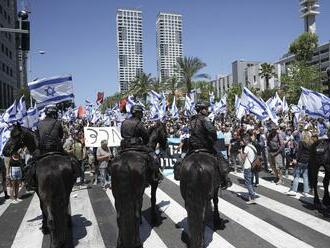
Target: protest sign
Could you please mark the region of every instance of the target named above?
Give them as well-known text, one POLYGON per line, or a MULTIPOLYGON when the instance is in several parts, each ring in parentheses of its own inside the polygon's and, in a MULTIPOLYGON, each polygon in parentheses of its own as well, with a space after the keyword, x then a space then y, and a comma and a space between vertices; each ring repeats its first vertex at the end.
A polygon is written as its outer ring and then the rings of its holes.
POLYGON ((85 143, 86 147, 100 147, 101 145, 101 141, 103 140, 107 140, 108 144, 109 147, 113 147, 120 146, 121 137, 120 130, 116 127, 84 127, 84 129, 85 143))

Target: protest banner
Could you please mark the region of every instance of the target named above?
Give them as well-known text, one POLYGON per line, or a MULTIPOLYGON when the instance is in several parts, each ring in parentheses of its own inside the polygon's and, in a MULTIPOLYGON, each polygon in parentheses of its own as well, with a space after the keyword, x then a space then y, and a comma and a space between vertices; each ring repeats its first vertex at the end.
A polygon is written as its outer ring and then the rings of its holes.
POLYGON ((101 141, 103 140, 107 140, 108 144, 109 147, 113 147, 120 146, 120 143, 122 138, 120 132, 120 130, 116 127, 84 127, 85 143, 86 147, 100 147, 101 145, 101 141))

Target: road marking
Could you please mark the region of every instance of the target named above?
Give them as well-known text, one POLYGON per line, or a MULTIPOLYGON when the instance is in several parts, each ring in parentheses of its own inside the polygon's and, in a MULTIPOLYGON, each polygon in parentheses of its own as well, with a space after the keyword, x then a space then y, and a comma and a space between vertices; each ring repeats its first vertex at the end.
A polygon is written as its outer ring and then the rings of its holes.
POLYGON ((34 194, 29 206, 21 223, 14 239, 14 241, 11 247, 14 248, 22 248, 20 247, 29 248, 33 248, 42 247, 43 238, 43 234, 40 228, 42 224, 42 215, 40 207, 40 202, 37 194, 34 194))
MULTIPOLYGON (((161 203, 162 202, 167 202, 169 203, 164 206, 158 205, 160 208, 160 210, 170 217, 173 221, 174 223, 178 223, 180 222, 187 217, 186 210, 169 196, 164 192, 158 188, 157 191, 157 204, 161 203)), ((229 248, 233 248, 234 246, 230 244, 230 243, 208 227, 206 225, 204 236, 205 234, 205 241, 211 240, 207 247, 212 248, 224 247, 229 248)), ((150 187, 145 189, 145 194, 150 198, 151 196, 151 191, 150 187)), ((185 228, 186 230, 187 225, 188 224, 185 220, 183 224, 185 228)))
MULTIPOLYGON (((144 241, 143 246, 143 247, 148 248, 156 248, 154 247, 161 248, 168 248, 158 235, 152 228, 144 217, 142 217, 142 225, 140 225, 140 237, 142 238, 146 233, 150 233, 150 236, 144 241)), ((106 193, 111 202, 114 207, 115 205, 115 200, 114 198, 111 190, 107 190, 106 193)))
POLYGON ((87 248, 85 247, 101 248, 105 248, 105 247, 94 212, 90 200, 87 189, 83 189, 77 193, 77 197, 74 198, 70 197, 71 207, 71 216, 79 216, 76 218, 81 218, 81 221, 79 223, 75 223, 76 219, 73 217, 73 237, 75 240, 75 234, 76 232, 80 233, 80 230, 75 229, 82 228, 86 228, 86 234, 83 238, 78 240, 78 243, 76 247, 87 248), (80 226, 85 225, 86 226, 80 226))
MULTIPOLYGON (((258 194, 260 197, 255 199, 258 204, 270 210, 286 217, 304 225, 321 233, 325 235, 330 236, 330 222, 325 221, 316 217, 294 208, 286 205, 262 195, 258 194)), ((247 192, 247 189, 235 184, 234 184, 227 190, 237 193, 247 192)))
MULTIPOLYGON (((294 176, 290 175, 285 176, 283 177, 285 178, 292 181, 294 180, 294 176)), ((322 182, 318 182, 317 185, 318 186, 323 189, 323 183, 322 182)), ((303 179, 301 176, 299 179, 299 183, 303 183, 303 179)), ((330 190, 330 186, 329 184, 329 188, 330 190)))
MULTIPOLYGON (((300 240, 285 232, 262 220, 234 205, 224 200, 219 197, 219 211, 231 219, 252 232, 261 238, 273 245, 277 247, 284 248, 301 248, 305 247, 311 248, 312 246, 300 240)), ((174 180, 173 176, 167 178, 179 186, 179 181, 174 180)))
MULTIPOLYGON (((275 183, 265 180, 260 177, 259 178, 259 185, 269 189, 283 194, 286 195, 286 194, 290 189, 290 188, 283 185, 276 185, 275 183)), ((313 202, 314 196, 309 194, 306 194, 307 197, 304 197, 301 193, 297 192, 295 196, 289 196, 310 204, 314 204, 313 202)), ((237 173, 235 174, 231 174, 238 177, 242 179, 244 179, 244 175, 241 173, 237 173)))

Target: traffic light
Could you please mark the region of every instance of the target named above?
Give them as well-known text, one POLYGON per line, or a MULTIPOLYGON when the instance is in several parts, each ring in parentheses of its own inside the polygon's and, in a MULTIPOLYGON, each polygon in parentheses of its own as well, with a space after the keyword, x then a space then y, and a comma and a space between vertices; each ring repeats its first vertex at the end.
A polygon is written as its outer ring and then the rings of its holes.
MULTIPOLYGON (((27 51, 30 50, 30 33, 24 33, 22 34, 21 35, 21 48, 23 51, 27 51)), ((30 22, 27 20, 22 20, 22 30, 25 30, 30 31, 30 22)))
POLYGON ((21 34, 20 45, 20 49, 24 51, 26 51, 30 50, 30 27, 30 23, 28 19, 28 12, 24 10, 18 13, 18 24, 21 29, 24 30, 28 31, 29 33, 23 33, 21 34))

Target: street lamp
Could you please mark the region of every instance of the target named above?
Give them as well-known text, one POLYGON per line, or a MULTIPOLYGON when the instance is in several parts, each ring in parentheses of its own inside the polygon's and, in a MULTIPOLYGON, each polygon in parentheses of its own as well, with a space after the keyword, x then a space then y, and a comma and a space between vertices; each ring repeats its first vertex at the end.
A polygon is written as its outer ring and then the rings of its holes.
POLYGON ((39 50, 31 52, 30 51, 29 62, 29 76, 30 80, 28 81, 32 81, 33 80, 32 73, 32 55, 45 55, 46 53, 46 51, 44 50, 39 50))

